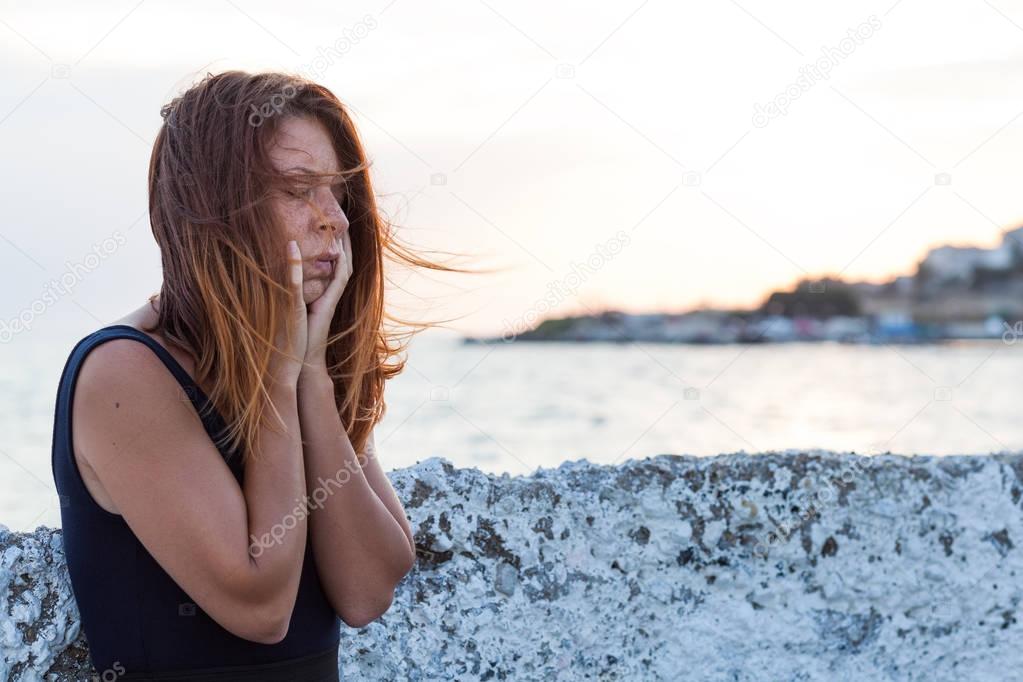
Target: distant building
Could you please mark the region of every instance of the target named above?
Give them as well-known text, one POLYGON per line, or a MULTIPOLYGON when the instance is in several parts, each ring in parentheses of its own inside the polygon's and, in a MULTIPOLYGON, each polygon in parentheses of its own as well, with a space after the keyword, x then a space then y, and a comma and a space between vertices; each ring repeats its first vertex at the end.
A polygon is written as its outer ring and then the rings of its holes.
POLYGON ((740 321, 728 312, 717 310, 697 310, 678 315, 665 316, 662 327, 665 340, 678 342, 701 343, 724 343, 733 342, 739 338, 740 332, 740 321))
POLYGON ((915 286, 915 280, 913 276, 905 275, 896 277, 891 284, 892 294, 899 296, 907 296, 913 293, 915 286))
POLYGON ((1003 245, 1016 253, 1018 257, 1023 258, 1023 226, 1022 226, 1005 232, 1003 236, 1003 245))
POLYGON ((975 247, 944 246, 931 250, 922 262, 920 268, 920 273, 927 282, 945 284, 956 282, 968 284, 972 282, 976 271, 981 269, 1000 270, 1008 270, 1014 265, 1016 255, 1012 246, 1014 239, 1006 238, 998 248, 986 249, 975 247))
POLYGON ((1023 324, 1023 225, 1004 232, 1000 244, 994 248, 947 245, 931 249, 920 263, 915 274, 895 277, 883 282, 849 282, 831 277, 799 280, 793 290, 772 292, 760 307, 750 310, 699 309, 681 313, 655 313, 633 314, 613 310, 592 315, 547 319, 515 338, 530 341, 585 341, 679 343, 738 343, 835 341, 840 342, 917 342, 961 338, 999 338, 1006 330, 1023 324))

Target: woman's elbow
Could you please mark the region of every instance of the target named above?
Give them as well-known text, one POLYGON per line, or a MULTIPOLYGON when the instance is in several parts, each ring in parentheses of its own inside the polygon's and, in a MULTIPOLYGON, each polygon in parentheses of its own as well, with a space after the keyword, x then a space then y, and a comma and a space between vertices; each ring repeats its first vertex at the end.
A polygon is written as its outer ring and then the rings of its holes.
POLYGON ((374 603, 363 605, 357 608, 350 607, 338 613, 342 621, 351 628, 362 628, 380 617, 389 610, 393 603, 394 595, 393 590, 374 603))
POLYGON ((402 564, 399 580, 400 581, 414 569, 417 559, 415 547, 414 544, 410 546, 410 550, 404 564, 402 564))
POLYGON ((382 592, 375 598, 362 599, 350 602, 344 608, 336 609, 337 614, 346 625, 353 628, 361 628, 380 617, 389 610, 393 603, 396 587, 415 566, 416 556, 414 552, 410 552, 409 559, 399 566, 398 570, 389 583, 391 587, 382 592))
POLYGON ((287 624, 282 627, 273 627, 247 638, 258 643, 270 645, 277 644, 284 640, 288 634, 289 628, 287 624))
POLYGON ((289 617, 279 617, 272 620, 253 617, 241 628, 233 631, 235 635, 247 640, 268 645, 277 644, 285 639, 289 631, 291 618, 289 613, 289 617))

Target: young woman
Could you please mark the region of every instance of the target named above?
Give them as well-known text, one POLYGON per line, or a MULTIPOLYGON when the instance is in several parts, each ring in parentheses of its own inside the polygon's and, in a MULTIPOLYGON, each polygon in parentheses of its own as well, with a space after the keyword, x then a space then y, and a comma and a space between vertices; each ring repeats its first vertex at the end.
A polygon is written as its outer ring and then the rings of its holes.
POLYGON ((347 110, 327 88, 287 74, 231 71, 207 77, 165 106, 149 169, 150 219, 163 261, 161 292, 135 311, 81 339, 70 353, 57 392, 52 467, 60 499, 66 561, 93 664, 103 679, 336 681, 340 622, 360 628, 388 610, 396 586, 415 564, 415 544, 403 509, 376 456, 372 429, 384 413, 383 382, 403 370, 404 360, 386 363, 401 347, 385 331, 383 253, 388 250, 411 264, 455 272, 398 248, 376 206, 366 157, 347 110))

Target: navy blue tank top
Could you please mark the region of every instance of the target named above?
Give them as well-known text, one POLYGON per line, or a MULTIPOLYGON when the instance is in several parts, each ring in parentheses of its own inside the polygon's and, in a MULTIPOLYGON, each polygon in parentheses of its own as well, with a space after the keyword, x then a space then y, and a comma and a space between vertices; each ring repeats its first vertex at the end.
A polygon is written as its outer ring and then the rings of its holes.
POLYGON ((110 339, 131 338, 146 344, 156 353, 189 396, 208 433, 241 485, 244 474, 241 453, 228 450, 225 420, 200 387, 166 349, 151 336, 128 325, 117 324, 102 328, 77 341, 65 365, 57 391, 51 465, 60 503, 63 544, 69 576, 96 672, 129 681, 149 672, 166 675, 192 672, 179 679, 200 679, 199 672, 223 679, 237 669, 242 679, 337 680, 337 654, 341 623, 323 591, 308 539, 297 598, 287 636, 277 644, 263 644, 240 638, 221 627, 190 598, 151 556, 121 516, 102 509, 87 490, 73 455, 71 436, 72 401, 79 368, 90 350, 110 339), (318 661, 317 673, 309 672, 313 660, 318 661), (325 667, 332 662, 332 675, 325 667))

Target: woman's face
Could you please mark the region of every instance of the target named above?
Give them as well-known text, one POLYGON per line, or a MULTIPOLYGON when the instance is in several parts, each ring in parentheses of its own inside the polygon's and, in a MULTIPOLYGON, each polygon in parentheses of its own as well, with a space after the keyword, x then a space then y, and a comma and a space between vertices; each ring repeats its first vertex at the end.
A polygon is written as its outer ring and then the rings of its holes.
MULTIPOLYGON (((332 184, 324 177, 317 186, 306 184, 296 188, 297 196, 285 193, 273 197, 274 208, 284 223, 288 240, 295 239, 302 253, 304 281, 303 290, 305 303, 309 304, 321 296, 326 289, 342 249, 341 237, 350 224, 340 205, 345 189, 343 184, 332 184)), ((281 121, 271 152, 272 161, 277 170, 286 173, 338 173, 340 169, 332 143, 324 126, 314 118, 290 116, 281 121)))

